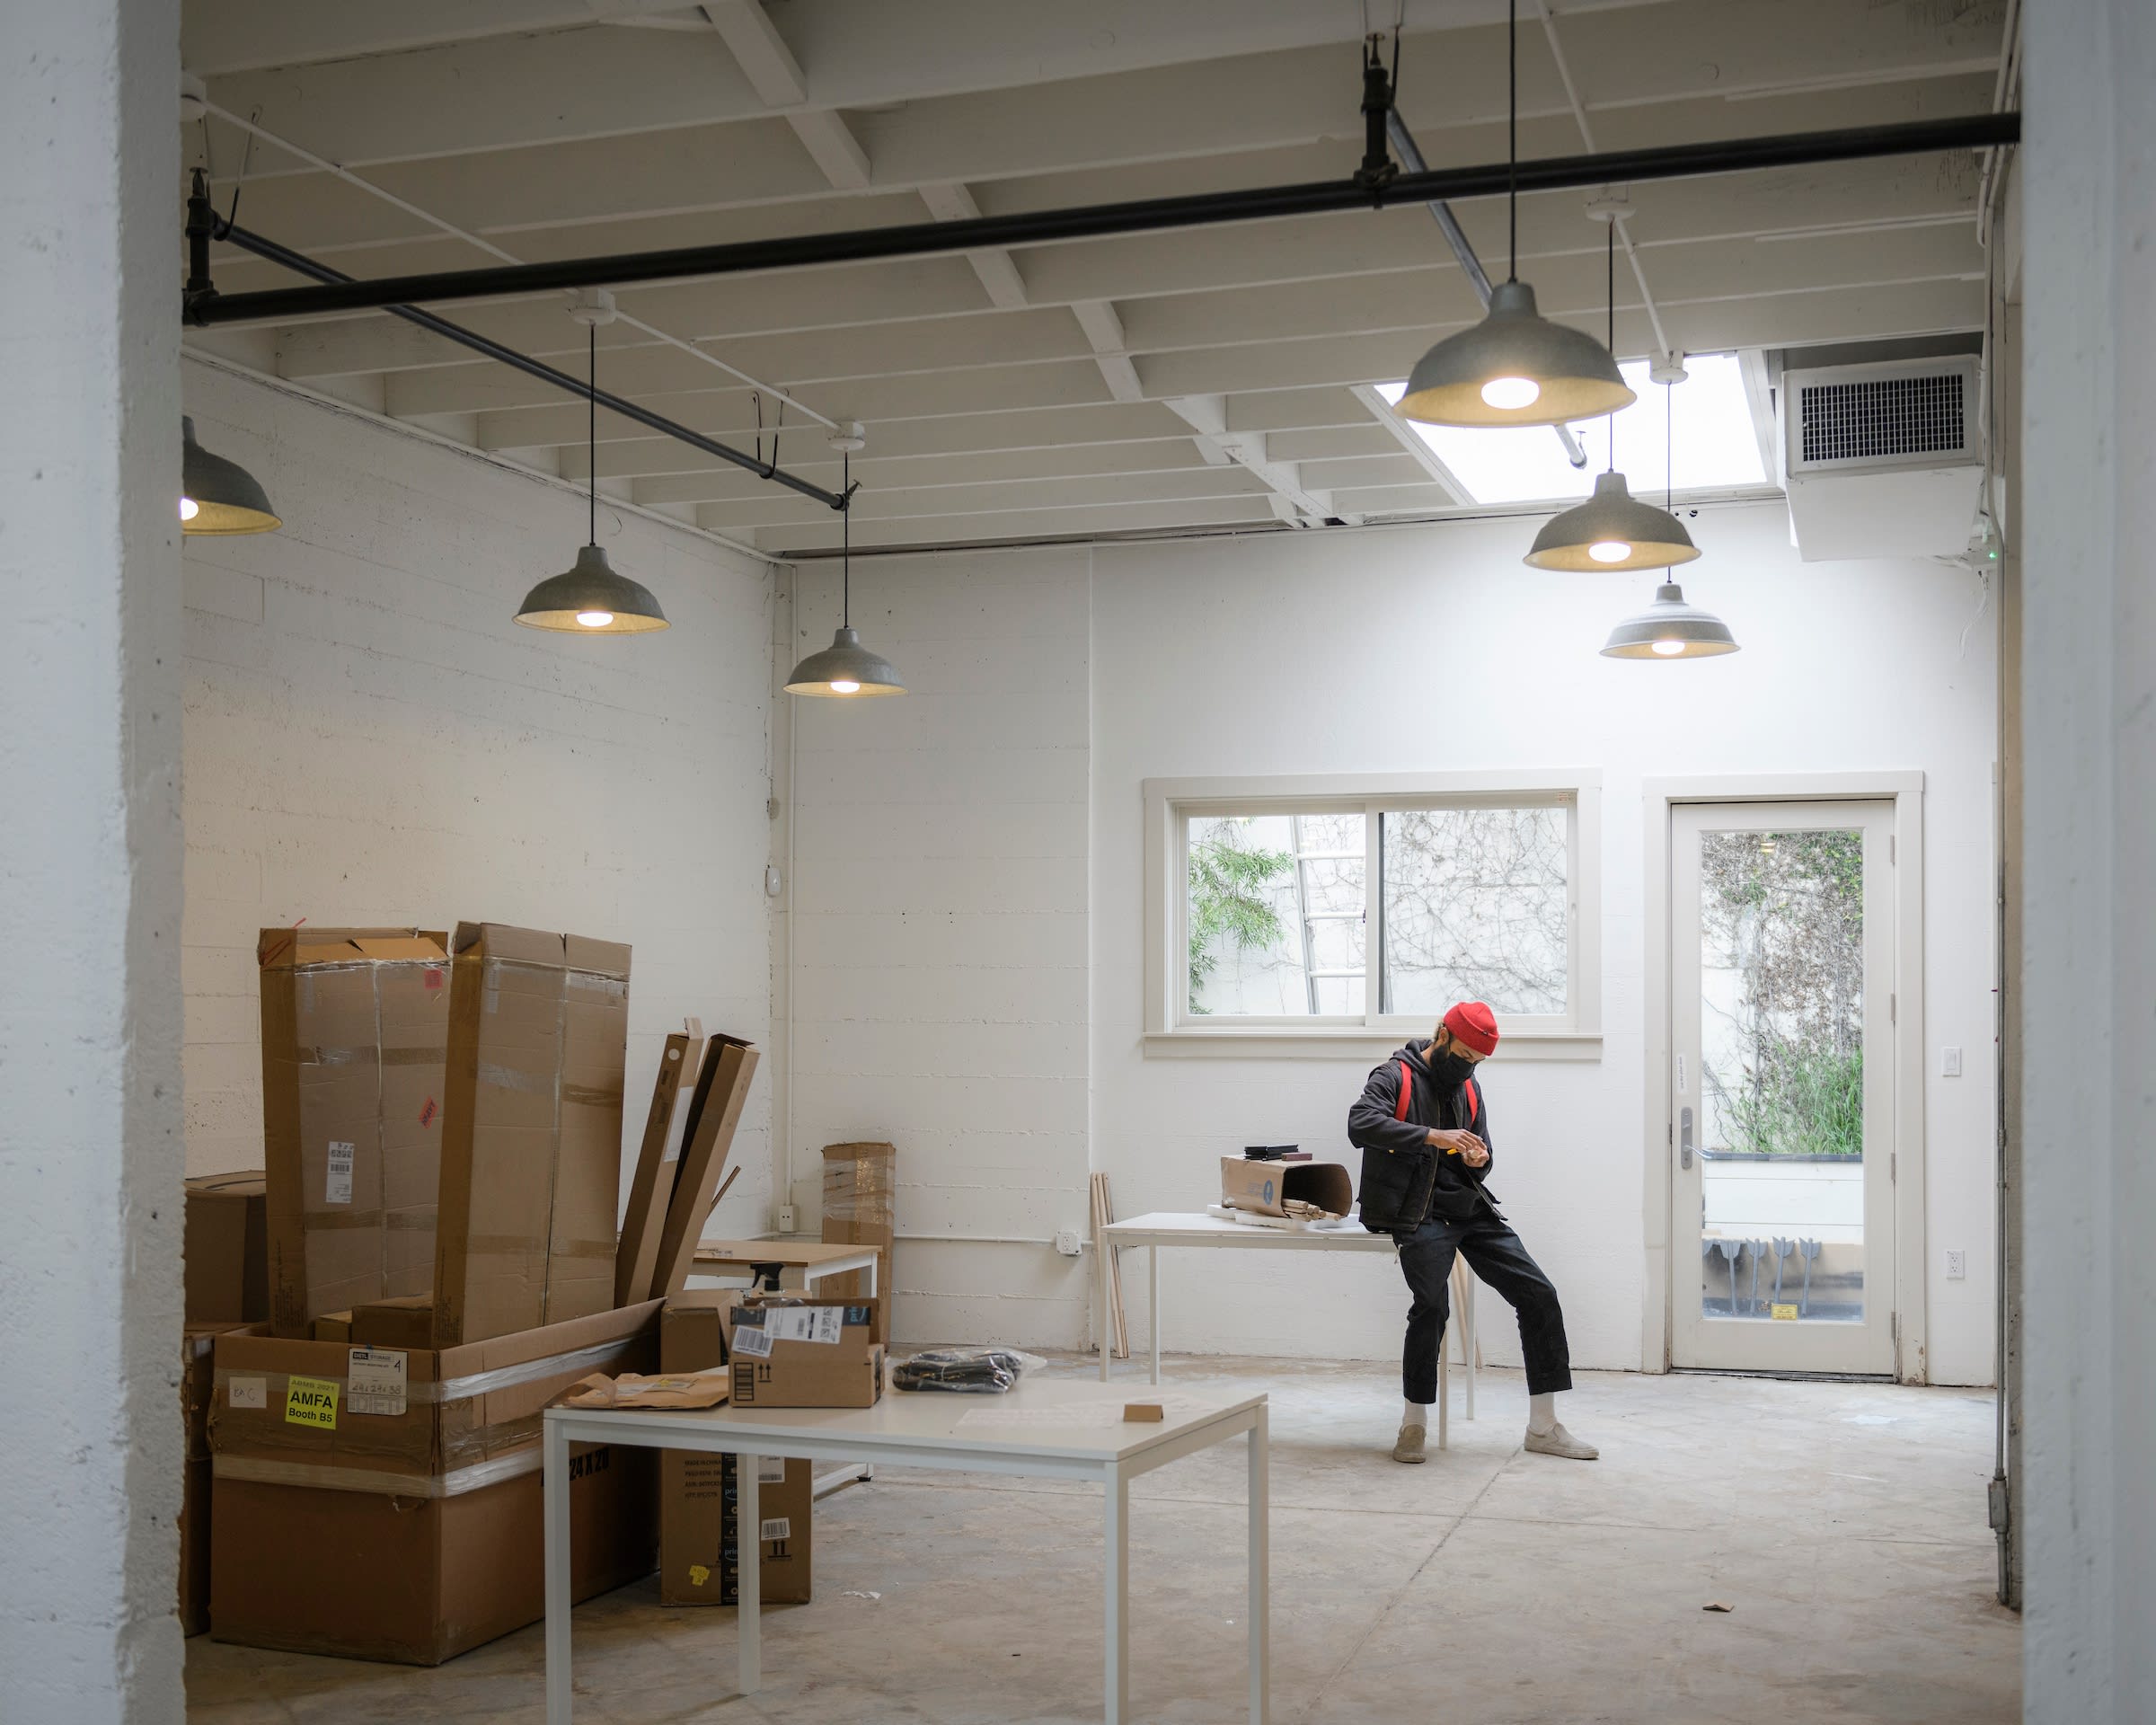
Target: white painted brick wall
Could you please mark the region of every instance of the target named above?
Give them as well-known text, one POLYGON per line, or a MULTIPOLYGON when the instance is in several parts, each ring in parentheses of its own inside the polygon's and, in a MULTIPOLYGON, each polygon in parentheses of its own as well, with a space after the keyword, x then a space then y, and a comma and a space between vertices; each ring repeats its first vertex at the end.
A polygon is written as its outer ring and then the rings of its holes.
MULTIPOLYGON (((270 536, 186 541, 186 1093, 190 1173, 261 1163, 256 932, 278 924, 511 922, 624 941, 634 948, 625 1157, 632 1156, 660 1038, 685 1014, 770 1047, 770 901, 764 897, 772 577, 762 563, 601 503, 598 532, 616 566, 658 593, 674 628, 654 637, 578 640, 516 626, 511 614, 532 582, 568 566, 587 529, 584 508, 570 494, 211 367, 190 363, 185 389, 202 440, 261 478, 286 523, 270 536)), ((711 1231, 758 1233, 766 1225, 772 1189, 769 1080, 757 1082, 733 1150, 742 1172, 711 1231)))
MULTIPOLYGON (((853 619, 869 643, 892 659, 911 692, 901 700, 794 702, 793 1190, 806 1227, 818 1214, 823 1144, 885 1137, 897 1146, 897 1223, 901 1234, 977 1237, 966 1243, 902 1243, 897 1255, 895 1330, 901 1344, 929 1339, 1075 1344, 1085 1336, 1086 1270, 1046 1244, 1059 1228, 1086 1226, 1089 629, 1085 553, 866 561, 853 571, 853 619), (981 1235, 1031 1239, 1041 1243, 981 1243, 981 1235)), ((837 571, 819 562, 802 567, 787 662, 828 642, 839 612, 837 571)))

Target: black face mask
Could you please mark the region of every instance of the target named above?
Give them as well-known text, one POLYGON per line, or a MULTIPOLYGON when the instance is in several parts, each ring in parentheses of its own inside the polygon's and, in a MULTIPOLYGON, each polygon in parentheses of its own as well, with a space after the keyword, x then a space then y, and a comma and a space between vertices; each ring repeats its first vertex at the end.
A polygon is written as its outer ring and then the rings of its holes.
POLYGON ((1462 1055, 1425 1050, 1424 1062, 1436 1084, 1443 1089, 1454 1089, 1462 1084, 1472 1072, 1476 1063, 1462 1055))

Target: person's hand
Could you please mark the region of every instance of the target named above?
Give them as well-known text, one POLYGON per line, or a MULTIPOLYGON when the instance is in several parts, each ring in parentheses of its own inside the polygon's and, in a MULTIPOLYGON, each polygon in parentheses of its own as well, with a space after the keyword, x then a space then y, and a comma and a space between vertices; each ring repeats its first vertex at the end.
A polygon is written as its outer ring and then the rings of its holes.
POLYGON ((1460 1155, 1470 1166, 1480 1167, 1486 1164, 1489 1158, 1488 1148, 1474 1132, 1464 1130, 1448 1130, 1430 1129, 1426 1137, 1431 1146, 1447 1153, 1460 1155))

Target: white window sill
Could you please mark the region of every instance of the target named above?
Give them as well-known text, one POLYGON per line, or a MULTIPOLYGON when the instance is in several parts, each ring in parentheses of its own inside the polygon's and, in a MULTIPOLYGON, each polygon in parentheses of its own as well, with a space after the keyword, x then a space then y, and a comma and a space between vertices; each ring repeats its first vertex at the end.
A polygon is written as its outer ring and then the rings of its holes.
MULTIPOLYGON (((1142 1039, 1145 1058, 1339 1059, 1360 1057, 1375 1065, 1413 1036, 1427 1035, 1427 1029, 1409 1033, 1359 1026, 1292 1028, 1269 1025, 1246 1028, 1189 1027, 1145 1033, 1142 1039)), ((1603 1034, 1595 1031, 1521 1031, 1504 1035, 1494 1060, 1500 1063, 1535 1062, 1598 1062, 1602 1057, 1603 1034)))

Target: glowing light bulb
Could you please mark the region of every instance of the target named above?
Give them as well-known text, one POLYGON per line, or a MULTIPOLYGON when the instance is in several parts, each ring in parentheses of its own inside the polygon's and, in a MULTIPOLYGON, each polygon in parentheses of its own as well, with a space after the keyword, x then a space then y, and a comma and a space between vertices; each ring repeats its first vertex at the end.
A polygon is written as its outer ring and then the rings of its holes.
POLYGON ((1540 385, 1528 377, 1501 376, 1489 380, 1481 386, 1480 394, 1485 403, 1501 410, 1521 409, 1532 404, 1540 397, 1540 385))
POLYGON ((1631 547, 1628 543, 1618 541, 1603 541, 1591 544, 1588 547, 1588 554, 1595 561, 1604 563, 1615 563, 1624 562, 1631 553, 1631 547))
POLYGON ((1658 639, 1650 643, 1652 651, 1658 655, 1666 657, 1682 655, 1685 650, 1685 644, 1682 640, 1667 639, 1658 639))
POLYGON ((179 500, 178 508, 179 518, 183 522, 192 520, 199 512, 199 505, 195 500, 182 495, 179 500))
POLYGON ((834 679, 830 686, 834 693, 839 694, 852 694, 859 692, 861 686, 858 681, 848 679, 834 679))
POLYGON ((605 629, 614 622, 614 614, 602 610, 590 610, 578 613, 575 619, 580 626, 592 629, 605 629))

